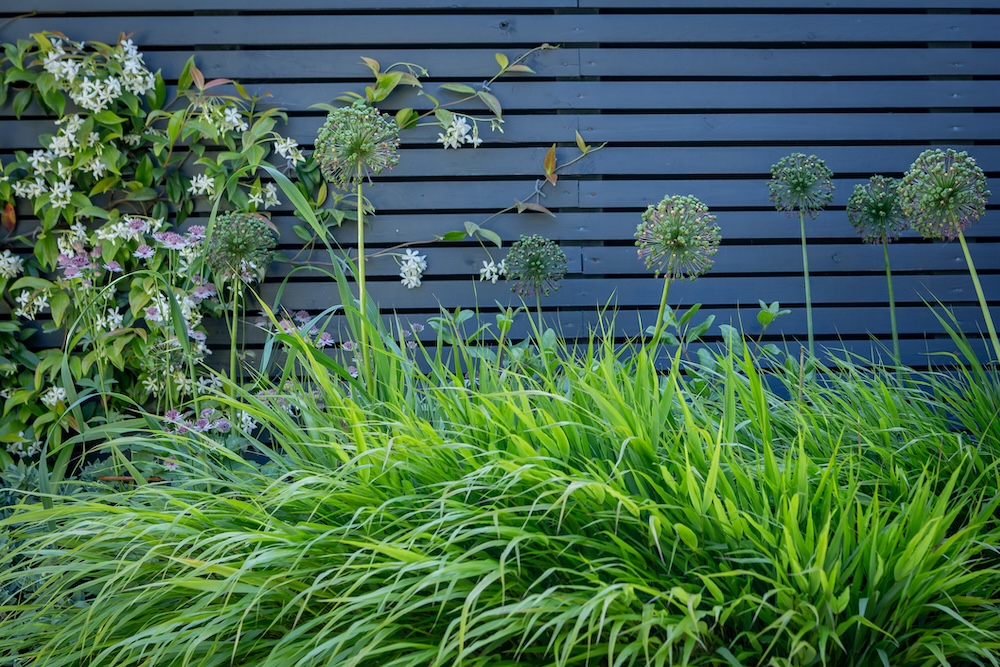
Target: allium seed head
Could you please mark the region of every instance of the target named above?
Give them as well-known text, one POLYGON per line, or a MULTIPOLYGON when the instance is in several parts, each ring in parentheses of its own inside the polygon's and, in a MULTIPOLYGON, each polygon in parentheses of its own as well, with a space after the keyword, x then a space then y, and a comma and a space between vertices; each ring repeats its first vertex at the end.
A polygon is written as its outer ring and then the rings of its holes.
POLYGON ((265 218, 259 214, 243 212, 229 212, 221 215, 216 219, 206 253, 206 262, 213 271, 218 281, 225 282, 235 276, 247 283, 262 279, 264 271, 272 260, 276 242, 273 234, 265 218))
POLYGON ((393 168, 398 162, 397 150, 399 145, 398 126, 388 114, 380 114, 377 108, 366 106, 361 100, 349 106, 339 108, 330 112, 324 125, 320 128, 315 145, 315 157, 325 178, 338 188, 348 189, 381 172, 393 168))
POLYGON ((505 260, 508 279, 515 282, 511 290, 523 297, 529 297, 538 294, 547 295, 559 287, 558 282, 565 276, 568 262, 565 254, 561 248, 552 241, 538 235, 522 236, 513 244, 505 260))
POLYGON ((963 230, 978 220, 985 212, 986 202, 990 194, 983 171, 966 152, 957 152, 953 150, 930 149, 921 153, 903 177, 899 190, 903 215, 909 218, 911 227, 926 238, 954 239, 963 230))
POLYGON ((847 217, 865 243, 886 243, 896 239, 910 226, 903 214, 898 191, 900 180, 877 175, 872 177, 867 184, 856 185, 847 205, 847 217))
POLYGON ((639 258, 645 261, 647 269, 654 269, 658 276, 661 272, 669 279, 692 280, 708 271, 712 266, 721 238, 720 228, 714 224, 715 216, 708 214, 708 207, 694 196, 665 196, 656 206, 650 205, 642 215, 642 221, 637 227, 635 235, 639 258))
POLYGON ((796 210, 815 218, 824 207, 832 203, 834 186, 832 180, 833 173, 822 160, 814 155, 807 156, 801 153, 794 153, 779 160, 771 169, 772 178, 768 185, 770 192, 770 199, 778 211, 786 211, 790 215, 796 210))

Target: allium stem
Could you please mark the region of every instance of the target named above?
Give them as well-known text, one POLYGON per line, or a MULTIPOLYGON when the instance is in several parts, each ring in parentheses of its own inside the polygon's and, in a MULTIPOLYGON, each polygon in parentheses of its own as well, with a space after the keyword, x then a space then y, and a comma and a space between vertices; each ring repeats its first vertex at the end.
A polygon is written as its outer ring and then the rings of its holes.
POLYGON ((237 362, 237 341, 242 338, 237 331, 238 326, 239 304, 239 292, 237 291, 238 279, 235 275, 232 277, 233 285, 233 297, 231 317, 230 340, 230 383, 229 393, 231 397, 235 398, 236 387, 239 386, 239 381, 236 376, 237 362))
POLYGON ((661 296, 661 299, 657 313, 657 317, 652 338, 652 342, 654 345, 658 344, 660 336, 662 332, 665 313, 668 296, 671 280, 671 275, 669 271, 665 274, 664 281, 664 285, 661 296))
POLYGON ((890 316, 891 331, 893 346, 894 361, 897 366, 902 365, 899 343, 892 276, 888 251, 888 243, 887 239, 883 239, 884 261, 887 281, 890 316))
POLYGON ((801 241, 803 265, 803 272, 805 287, 807 330, 808 347, 810 356, 815 356, 812 310, 812 305, 809 274, 806 237, 805 214, 800 208, 799 212, 801 233, 801 241))
POLYGON ((963 231, 959 227, 958 237, 964 254, 982 311, 984 318, 990 337, 994 351, 994 359, 1000 363, 1000 341, 983 292, 963 231))
POLYGON ((365 268, 364 214, 363 209, 362 184, 359 180, 357 187, 357 235, 358 247, 357 270, 357 280, 359 292, 360 328, 359 366, 363 368, 362 373, 367 373, 368 368, 367 363, 367 348, 368 342, 366 320, 367 316, 366 299, 365 268))

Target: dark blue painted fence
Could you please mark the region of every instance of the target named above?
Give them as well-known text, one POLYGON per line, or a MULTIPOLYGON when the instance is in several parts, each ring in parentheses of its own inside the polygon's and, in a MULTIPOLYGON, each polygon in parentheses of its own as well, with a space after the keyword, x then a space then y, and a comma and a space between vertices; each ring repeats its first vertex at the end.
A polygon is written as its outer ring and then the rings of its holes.
MULTIPOLYGON (((871 353, 871 336, 888 337, 889 324, 881 249, 859 243, 843 211, 852 187, 874 173, 899 176, 926 146, 947 146, 970 151, 984 169, 1000 202, 1000 1, 868 0, 809 2, 786 0, 532 0, 497 2, 468 0, 350 1, 96 0, 5 0, 0 9, 0 40, 11 41, 45 29, 62 31, 75 39, 114 41, 120 32, 131 33, 152 68, 175 75, 192 52, 206 76, 235 78, 291 111, 287 133, 308 147, 324 116, 308 106, 363 87, 368 74, 359 57, 418 63, 431 71, 430 83, 459 80, 474 85, 493 72, 495 51, 512 57, 544 42, 561 46, 531 58, 533 73, 504 78, 492 89, 505 106, 504 134, 486 134, 482 148, 444 151, 435 142, 437 129, 407 133, 399 167, 369 191, 378 213, 367 236, 374 250, 437 235, 484 218, 532 190, 548 146, 558 142, 560 157, 572 157, 577 130, 589 143, 609 146, 568 169, 543 201, 557 216, 505 214, 491 224, 508 245, 523 233, 538 232, 559 241, 570 260, 570 273, 561 289, 546 300, 551 319, 569 336, 584 335, 606 303, 618 304, 621 334, 636 334, 636 315, 651 320, 662 285, 636 261, 631 237, 642 210, 666 194, 694 194, 716 212, 725 239, 712 274, 671 290, 672 303, 704 303, 704 311, 756 333, 757 300, 778 301, 794 311, 767 331, 777 337, 804 338, 805 322, 797 222, 771 209, 766 186, 770 165, 794 150, 822 156, 837 175, 835 205, 808 226, 817 337, 822 344, 871 353)), ((937 299, 953 306, 964 331, 976 335, 983 323, 960 247, 906 236, 892 247, 904 362, 923 366, 927 353, 952 348, 923 301, 937 299)), ((423 287, 409 291, 399 283, 393 259, 372 260, 370 290, 383 309, 419 322, 443 307, 479 306, 487 315, 495 304, 515 301, 505 285, 475 281, 484 253, 476 244, 439 244, 425 249, 428 265, 423 287)), ((995 205, 967 235, 986 290, 1000 319, 1000 206, 995 205)), ((334 304, 336 291, 321 277, 302 275, 285 291, 283 306, 319 310, 334 304)), ((0 153, 32 147, 51 122, 0 116, 0 153)), ((294 219, 287 208, 274 215, 287 251, 295 250, 294 219)), ((421 103, 411 92, 392 97, 385 110, 421 103)), ((264 291, 273 296, 284 273, 279 266, 264 291)), ((356 232, 346 225, 337 234, 349 248, 356 232)))

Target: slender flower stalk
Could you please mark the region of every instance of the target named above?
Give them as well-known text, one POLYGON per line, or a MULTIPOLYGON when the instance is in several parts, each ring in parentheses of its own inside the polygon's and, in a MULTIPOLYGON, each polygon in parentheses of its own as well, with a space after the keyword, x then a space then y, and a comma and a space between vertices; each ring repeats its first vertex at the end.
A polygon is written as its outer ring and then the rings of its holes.
POLYGON ((392 118, 359 100, 354 104, 331 111, 318 134, 315 146, 316 159, 325 178, 336 187, 345 190, 356 190, 357 206, 357 230, 358 253, 356 275, 359 293, 361 360, 366 373, 368 368, 366 348, 368 343, 366 326, 367 308, 365 265, 364 211, 363 184, 366 180, 370 183, 372 176, 392 168, 398 164, 398 126, 392 118))
POLYGON ((719 227, 714 224, 715 216, 708 213, 709 208, 694 196, 665 196, 656 206, 650 205, 644 213, 635 233, 638 257, 645 262, 646 267, 664 276, 664 284, 653 334, 652 342, 656 345, 662 332, 670 284, 674 280, 693 280, 711 269, 721 238, 719 227))
POLYGON ((888 251, 888 243, 898 238, 900 233, 909 228, 909 222, 903 215, 899 193, 899 180, 876 175, 865 185, 856 185, 847 205, 847 217, 865 243, 880 243, 883 247, 884 262, 887 281, 890 319, 894 359, 897 366, 901 365, 901 360, 892 276, 888 251))
POLYGON ((807 156, 801 153, 794 153, 779 160, 771 169, 772 178, 768 185, 772 202, 778 211, 785 211, 790 215, 797 210, 799 216, 806 304, 808 346, 810 355, 815 356, 811 294, 809 275, 805 220, 806 215, 814 219, 833 199, 832 171, 825 165, 824 161, 814 155, 807 156))
POLYGON ((987 200, 990 195, 984 172, 967 153, 952 150, 928 149, 920 154, 903 177, 899 190, 903 212, 910 220, 911 227, 924 237, 948 240, 959 239, 969 270, 994 351, 995 360, 1000 362, 1000 342, 963 230, 973 224, 985 213, 987 200))

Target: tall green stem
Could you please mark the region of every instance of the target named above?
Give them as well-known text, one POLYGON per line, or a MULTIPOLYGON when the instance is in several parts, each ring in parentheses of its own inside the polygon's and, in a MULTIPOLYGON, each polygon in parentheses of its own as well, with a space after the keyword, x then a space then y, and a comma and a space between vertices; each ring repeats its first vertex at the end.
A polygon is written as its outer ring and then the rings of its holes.
POLYGON ((994 359, 1000 363, 1000 341, 985 298, 966 240, 962 231, 959 231, 958 237, 965 257, 984 318, 990 337, 994 351, 994 359))
POLYGON ((369 371, 368 362, 367 314, 365 274, 365 256, 364 223, 362 188, 360 181, 357 186, 357 237, 358 247, 357 270, 357 279, 359 294, 360 324, 359 359, 360 373, 367 375, 369 371))
POLYGON ((801 234, 801 240, 803 267, 803 272, 805 287, 807 329, 808 347, 810 356, 815 356, 812 310, 812 305, 808 264, 808 259, 806 237, 805 216, 804 211, 799 211, 801 234))
POLYGON ((661 299, 657 313, 657 317, 652 339, 654 345, 658 343, 663 327, 664 318, 671 279, 669 271, 665 276, 664 281, 664 285, 661 296, 661 299))
POLYGON ((232 279, 233 283, 233 296, 230 329, 230 371, 229 376, 231 385, 229 393, 231 397, 235 397, 235 392, 238 385, 238 378, 236 377, 237 363, 237 343, 240 337, 237 331, 239 306, 239 294, 237 290, 239 285, 237 276, 233 275, 232 279))
POLYGON ((543 325, 542 310, 540 298, 540 291, 536 289, 535 292, 536 310, 536 314, 538 322, 538 327, 539 343, 544 329, 543 325))
POLYGON ((888 291, 888 296, 890 315, 891 332, 893 345, 894 363, 898 366, 902 365, 899 343, 894 294, 888 249, 888 242, 883 239, 883 249, 888 291))

